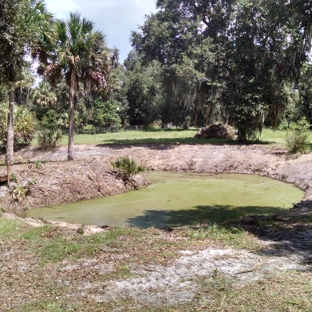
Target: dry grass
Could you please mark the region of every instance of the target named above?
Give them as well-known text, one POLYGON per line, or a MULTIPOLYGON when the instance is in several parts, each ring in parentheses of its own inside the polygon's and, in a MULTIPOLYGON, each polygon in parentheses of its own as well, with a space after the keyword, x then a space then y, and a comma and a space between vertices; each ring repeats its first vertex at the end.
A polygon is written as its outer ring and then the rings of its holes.
POLYGON ((103 233, 86 236, 69 229, 50 226, 32 228, 20 222, 0 218, 0 277, 2 282, 0 288, 1 311, 147 311, 255 311, 312 311, 312 272, 289 271, 270 274, 263 279, 245 283, 237 280, 236 276, 226 276, 215 270, 212 276, 193 277, 191 282, 196 284, 198 289, 193 300, 180 304, 151 306, 136 302, 131 298, 122 298, 108 302, 98 303, 94 297, 99 289, 88 288, 87 285, 100 285, 111 280, 126 280, 135 276, 137 268, 154 265, 165 267, 181 256, 180 250, 201 250, 209 248, 231 247, 237 249, 246 248, 258 253, 265 245, 253 236, 239 228, 230 229, 215 225, 193 228, 184 228, 170 232, 152 228, 145 230, 130 228, 109 230, 103 233), (82 283, 86 289, 80 290, 82 283))

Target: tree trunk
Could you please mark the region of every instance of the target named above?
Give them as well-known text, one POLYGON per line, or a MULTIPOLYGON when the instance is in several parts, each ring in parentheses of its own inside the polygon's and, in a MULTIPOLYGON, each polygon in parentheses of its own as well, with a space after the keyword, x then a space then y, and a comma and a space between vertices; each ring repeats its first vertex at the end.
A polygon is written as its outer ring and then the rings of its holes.
POLYGON ((74 104, 75 84, 75 71, 73 68, 71 75, 70 83, 69 98, 69 133, 68 152, 68 160, 73 160, 74 158, 74 104))
POLYGON ((242 127, 238 127, 238 141, 243 143, 247 142, 247 135, 245 129, 242 127))
POLYGON ((8 123, 7 141, 6 152, 6 163, 10 165, 13 165, 14 161, 14 118, 13 114, 14 104, 14 90, 12 85, 10 85, 9 98, 9 104, 8 123))

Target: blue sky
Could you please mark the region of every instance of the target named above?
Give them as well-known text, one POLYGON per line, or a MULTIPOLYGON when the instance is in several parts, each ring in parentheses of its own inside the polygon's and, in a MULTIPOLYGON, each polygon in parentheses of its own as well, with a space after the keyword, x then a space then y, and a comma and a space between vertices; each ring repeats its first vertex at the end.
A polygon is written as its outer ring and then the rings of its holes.
POLYGON ((120 63, 124 60, 131 49, 130 38, 131 31, 138 31, 138 25, 143 25, 145 19, 144 16, 156 12, 156 0, 45 0, 48 10, 57 18, 67 19, 69 15, 69 12, 79 12, 84 17, 91 20, 95 23, 94 29, 103 31, 106 36, 106 42, 108 47, 111 48, 116 47, 120 52, 120 63))

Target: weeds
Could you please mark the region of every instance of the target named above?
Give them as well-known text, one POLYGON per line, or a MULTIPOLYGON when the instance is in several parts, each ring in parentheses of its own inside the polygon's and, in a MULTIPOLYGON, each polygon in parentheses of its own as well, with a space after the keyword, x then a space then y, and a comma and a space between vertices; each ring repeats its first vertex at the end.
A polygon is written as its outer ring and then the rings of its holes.
POLYGON ((17 229, 23 226, 24 224, 23 222, 15 220, 11 220, 0 218, 0 237, 2 237, 10 235, 13 233, 16 233, 17 229))
POLYGON ((38 169, 38 170, 46 164, 48 160, 44 157, 46 156, 44 155, 39 159, 34 161, 35 168, 38 169))
POLYGON ((12 181, 9 186, 10 192, 12 194, 12 198, 16 201, 19 202, 25 199, 28 194, 30 193, 32 185, 36 184, 36 181, 34 180, 30 180, 23 183, 19 183, 14 173, 12 173, 11 176, 11 181, 12 181))
POLYGON ((253 236, 240 227, 229 227, 217 224, 218 223, 214 223, 206 226, 201 226, 197 228, 189 228, 186 233, 193 239, 211 239, 216 242, 222 243, 226 246, 231 247, 240 248, 255 252, 261 250, 261 244, 255 240, 253 236))

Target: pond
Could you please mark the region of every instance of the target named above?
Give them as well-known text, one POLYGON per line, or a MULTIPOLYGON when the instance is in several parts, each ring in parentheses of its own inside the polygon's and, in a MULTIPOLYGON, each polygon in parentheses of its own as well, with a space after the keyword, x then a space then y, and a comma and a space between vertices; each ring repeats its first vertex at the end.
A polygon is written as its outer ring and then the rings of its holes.
POLYGON ((56 206, 52 207, 29 210, 28 216, 35 217, 42 217, 47 220, 58 221, 63 221, 71 223, 117 226, 132 226, 144 228, 154 226, 160 228, 194 224, 205 221, 223 221, 240 218, 247 215, 272 214, 291 207, 303 197, 304 192, 292 185, 268 178, 258 176, 230 174, 200 174, 173 172, 146 172, 146 176, 153 184, 138 191, 132 191, 124 194, 56 206))

